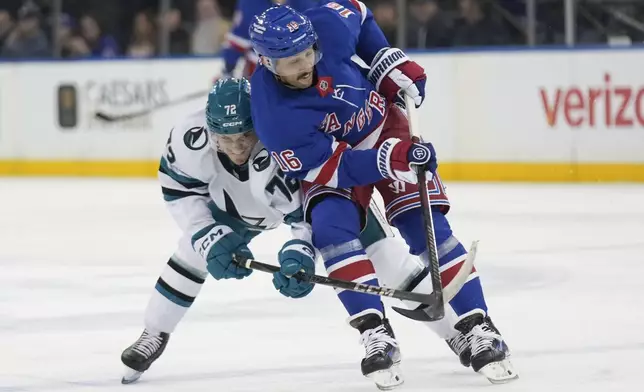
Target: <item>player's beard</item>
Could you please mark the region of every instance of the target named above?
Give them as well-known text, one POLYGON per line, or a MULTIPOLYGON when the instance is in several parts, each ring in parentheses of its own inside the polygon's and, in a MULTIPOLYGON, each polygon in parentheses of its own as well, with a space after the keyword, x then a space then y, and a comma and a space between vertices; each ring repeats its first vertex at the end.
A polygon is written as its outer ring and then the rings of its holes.
POLYGON ((286 77, 282 76, 278 76, 279 80, 288 87, 294 89, 306 89, 310 87, 314 84, 315 74, 315 67, 309 71, 300 73, 296 75, 286 77))

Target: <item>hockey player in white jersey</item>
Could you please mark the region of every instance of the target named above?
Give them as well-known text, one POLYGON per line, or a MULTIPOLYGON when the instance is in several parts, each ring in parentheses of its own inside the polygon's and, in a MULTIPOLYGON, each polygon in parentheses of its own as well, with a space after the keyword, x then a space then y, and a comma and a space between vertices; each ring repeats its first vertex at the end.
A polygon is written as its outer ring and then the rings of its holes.
MULTIPOLYGON (((136 381, 164 351, 170 336, 195 299, 209 274, 216 279, 242 279, 253 272, 233 264, 233 255, 253 258, 247 245, 256 235, 285 223, 292 227, 292 238, 284 244, 278 254, 281 272, 273 275, 274 286, 283 295, 294 298, 304 297, 312 290, 313 285, 289 277, 301 270, 313 274, 316 249, 312 247, 310 226, 303 221, 301 194, 298 181, 286 178, 255 135, 250 113, 250 85, 246 79, 226 79, 218 81, 208 97, 207 108, 190 115, 172 129, 159 168, 159 179, 167 206, 183 233, 178 246, 158 280, 145 312, 144 330, 139 339, 123 352, 121 358, 127 369, 121 381, 126 384, 136 381)), ((357 245, 365 248, 383 285, 416 292, 430 293, 432 289, 426 267, 418 257, 409 255, 405 243, 395 238, 376 209, 372 208, 368 213, 366 226, 357 245)), ((382 327, 361 331, 361 339, 367 354, 386 343, 394 345, 396 354, 389 358, 396 366, 388 365, 386 371, 373 364, 375 370, 366 372, 363 359, 363 373, 374 380, 380 388, 391 388, 403 382, 397 368, 400 357, 391 327, 387 321, 382 327)), ((453 311, 448 308, 444 322, 428 323, 444 339, 454 336, 453 311)), ((416 309, 419 304, 402 302, 408 309, 416 309)))
MULTIPOLYGON (((283 223, 291 224, 293 238, 284 244, 278 257, 284 271, 294 274, 300 270, 314 273, 314 250, 311 245, 310 230, 302 220, 301 200, 298 181, 286 179, 253 133, 249 104, 250 85, 246 79, 219 80, 209 95, 207 108, 192 114, 172 129, 160 164, 158 176, 167 206, 183 233, 177 249, 159 278, 145 313, 145 329, 140 338, 123 352, 122 359, 127 368, 123 383, 132 383, 163 353, 169 337, 198 294, 208 274, 217 279, 241 279, 251 274, 251 270, 237 266, 233 261, 233 255, 253 258, 247 244, 262 231, 273 229, 283 223)), ((276 273, 274 284, 285 296, 298 297, 308 294, 312 286, 276 273)))

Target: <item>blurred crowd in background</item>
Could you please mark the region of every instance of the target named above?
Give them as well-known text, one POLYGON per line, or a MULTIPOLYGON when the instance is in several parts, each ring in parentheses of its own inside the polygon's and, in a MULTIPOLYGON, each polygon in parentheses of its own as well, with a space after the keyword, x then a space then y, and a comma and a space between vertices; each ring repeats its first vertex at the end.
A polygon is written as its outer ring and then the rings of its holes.
MULTIPOLYGON (((211 55, 219 53, 225 43, 225 37, 231 26, 236 0, 1 0, 0 5, 0 58, 18 58, 143 57, 174 55, 211 55), (161 47, 162 34, 166 34, 165 44, 161 47)), ((421 49, 479 46, 564 44, 565 40, 565 0, 448 0, 363 0, 372 10, 376 19, 392 45, 406 48, 421 49)), ((575 41, 580 44, 627 44, 644 42, 644 0, 573 0, 574 6, 575 41)))

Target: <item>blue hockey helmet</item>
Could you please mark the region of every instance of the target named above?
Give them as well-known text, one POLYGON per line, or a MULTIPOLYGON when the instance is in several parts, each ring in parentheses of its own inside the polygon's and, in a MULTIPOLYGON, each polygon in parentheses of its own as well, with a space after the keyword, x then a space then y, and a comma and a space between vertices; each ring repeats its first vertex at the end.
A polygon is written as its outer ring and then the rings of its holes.
POLYGON ((276 69, 278 60, 297 55, 312 47, 314 56, 308 65, 315 65, 322 56, 316 45, 318 38, 311 22, 307 17, 288 6, 277 6, 268 9, 260 15, 254 17, 253 23, 249 25, 249 33, 253 48, 257 54, 267 59, 263 64, 274 73, 285 75, 276 69))

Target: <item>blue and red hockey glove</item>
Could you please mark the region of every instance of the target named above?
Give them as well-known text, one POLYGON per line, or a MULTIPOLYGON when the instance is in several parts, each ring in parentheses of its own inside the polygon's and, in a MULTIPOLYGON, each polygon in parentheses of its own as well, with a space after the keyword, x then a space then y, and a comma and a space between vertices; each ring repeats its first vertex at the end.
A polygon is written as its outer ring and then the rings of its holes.
POLYGON ((414 143, 409 141, 393 138, 386 139, 378 150, 378 168, 383 177, 408 183, 414 184, 418 184, 418 178, 413 166, 423 166, 426 172, 426 177, 428 181, 432 179, 437 169, 437 163, 435 149, 431 143, 414 143))
POLYGON ((410 60, 409 58, 401 49, 388 47, 380 50, 374 58, 367 76, 379 92, 390 102, 397 103, 404 105, 404 98, 401 97, 403 93, 413 100, 416 108, 420 107, 425 97, 425 86, 427 77, 423 68, 415 62, 410 60))

